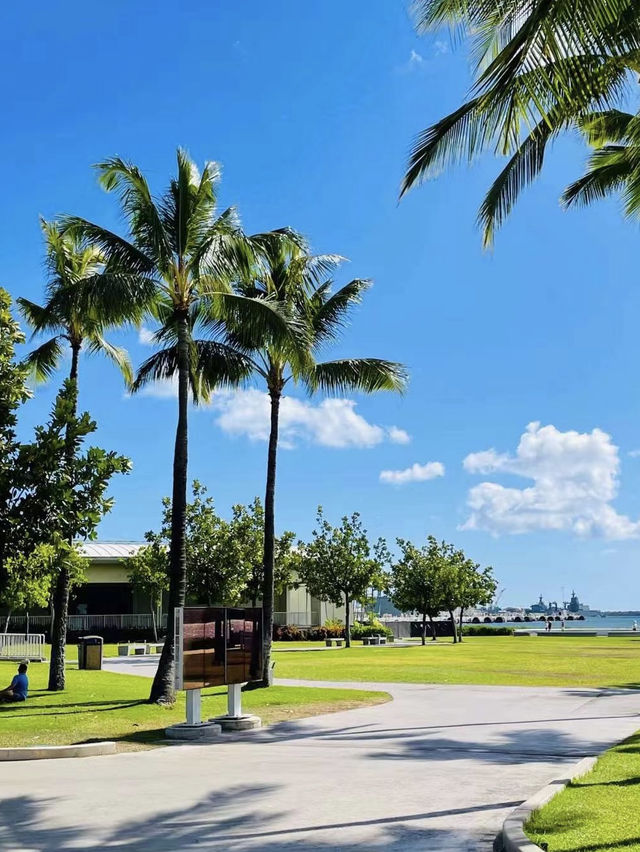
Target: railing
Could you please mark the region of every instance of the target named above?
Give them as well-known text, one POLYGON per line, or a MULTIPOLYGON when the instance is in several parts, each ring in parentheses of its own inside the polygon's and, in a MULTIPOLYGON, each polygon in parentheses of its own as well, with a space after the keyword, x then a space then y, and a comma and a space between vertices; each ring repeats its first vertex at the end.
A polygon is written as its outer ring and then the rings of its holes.
POLYGON ((16 660, 27 659, 32 660, 45 658, 45 638, 44 634, 7 634, 0 634, 0 659, 9 660, 16 660))
POLYGON ((290 625, 300 627, 307 627, 318 626, 319 622, 318 618, 314 617, 314 613, 309 611, 297 612, 292 612, 274 612, 274 623, 277 625, 290 625))
MULTIPOLYGON (((74 632, 86 632, 91 630, 114 629, 153 629, 153 619, 151 613, 142 613, 140 614, 74 615, 69 615, 67 629, 74 632)), ((49 628, 51 621, 51 617, 47 615, 29 616, 29 627, 49 628)), ((26 616, 11 616, 10 625, 14 628, 21 626, 26 626, 26 616)), ((164 613, 162 618, 158 620, 158 628, 165 628, 167 617, 164 613)))

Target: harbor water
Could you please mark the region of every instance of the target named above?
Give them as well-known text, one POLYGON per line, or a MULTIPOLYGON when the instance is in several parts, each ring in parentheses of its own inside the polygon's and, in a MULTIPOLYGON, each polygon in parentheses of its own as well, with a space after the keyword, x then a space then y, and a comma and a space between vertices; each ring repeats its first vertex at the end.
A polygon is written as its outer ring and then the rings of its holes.
MULTIPOLYGON (((614 629, 633 630, 634 620, 637 624, 640 633, 640 615, 636 616, 619 616, 615 615, 597 616, 589 616, 585 615, 585 620, 565 620, 565 627, 579 629, 597 629, 599 630, 614 629)), ((507 626, 522 629, 529 627, 543 627, 544 623, 533 616, 529 616, 533 619, 528 622, 514 622, 505 620, 502 624, 498 623, 496 626, 507 626)), ((552 623, 555 630, 559 627, 561 622, 554 620, 552 623)))

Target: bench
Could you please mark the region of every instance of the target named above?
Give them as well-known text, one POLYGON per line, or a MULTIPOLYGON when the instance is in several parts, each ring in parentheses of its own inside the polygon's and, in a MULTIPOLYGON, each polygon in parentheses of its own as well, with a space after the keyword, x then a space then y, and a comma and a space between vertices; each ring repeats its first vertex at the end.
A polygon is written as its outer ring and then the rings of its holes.
POLYGON ((363 637, 363 645, 385 645, 387 641, 386 636, 378 635, 374 635, 376 636, 363 637))
POLYGON ((327 647, 342 647, 344 643, 344 639, 340 638, 327 638, 325 641, 327 647))
POLYGON ((147 643, 146 648, 146 654, 161 654, 164 646, 164 642, 154 642, 150 643, 147 643))
POLYGON ((118 656, 128 656, 132 653, 135 655, 143 655, 147 653, 147 644, 138 644, 122 643, 118 645, 118 656))

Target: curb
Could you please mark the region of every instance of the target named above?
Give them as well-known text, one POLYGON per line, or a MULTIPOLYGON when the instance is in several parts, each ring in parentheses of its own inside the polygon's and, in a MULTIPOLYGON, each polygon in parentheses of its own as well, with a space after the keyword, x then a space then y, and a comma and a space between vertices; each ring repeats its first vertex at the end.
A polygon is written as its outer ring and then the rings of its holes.
POLYGON ((40 746, 30 747, 0 748, 0 761, 39 760, 43 759, 76 758, 112 754, 116 753, 116 743, 112 741, 61 746, 40 746))
POLYGON ((514 810, 504 822, 501 835, 503 852, 540 852, 541 847, 533 843, 524 831, 524 826, 532 814, 546 804, 560 792, 573 780, 584 775, 593 768, 598 758, 594 756, 584 758, 571 768, 568 775, 555 779, 514 810))

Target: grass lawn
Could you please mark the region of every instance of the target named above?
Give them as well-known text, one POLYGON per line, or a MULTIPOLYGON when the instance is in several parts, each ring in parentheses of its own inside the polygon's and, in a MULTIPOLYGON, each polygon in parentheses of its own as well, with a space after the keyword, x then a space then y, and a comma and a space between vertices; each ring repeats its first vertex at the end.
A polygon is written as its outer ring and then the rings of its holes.
POLYGON ((640 732, 603 754, 592 771, 574 782, 532 817, 526 828, 528 834, 535 843, 547 843, 550 852, 612 852, 623 849, 627 852, 640 852, 640 825, 637 818, 640 807, 640 732))
POLYGON ((497 637, 466 637, 461 645, 453 645, 450 640, 439 640, 424 647, 395 647, 391 646, 342 648, 320 653, 281 653, 279 649, 274 652, 276 677, 318 680, 474 684, 563 686, 613 686, 640 687, 640 637, 526 637, 501 636, 497 637))
MULTIPOLYGON (((118 741, 122 749, 138 748, 150 745, 162 738, 165 726, 185 719, 185 698, 182 692, 173 708, 165 708, 144 703, 152 682, 147 678, 101 671, 80 671, 71 667, 67 669, 67 688, 63 693, 46 692, 48 665, 33 663, 29 668, 30 690, 27 703, 0 705, 0 747, 78 743, 90 740, 112 739, 118 741)), ((278 686, 267 690, 257 690, 244 693, 243 704, 247 710, 260 716, 265 724, 383 702, 389 699, 388 693, 359 690, 285 687, 278 686)), ((226 688, 203 690, 202 712, 205 719, 226 712, 226 688)), ((3 662, 0 666, 0 683, 5 686, 16 671, 16 664, 3 662)))

